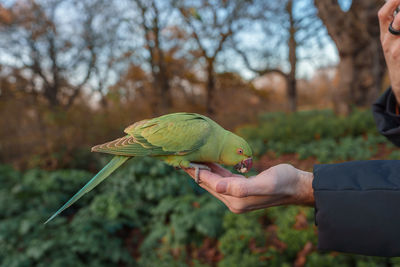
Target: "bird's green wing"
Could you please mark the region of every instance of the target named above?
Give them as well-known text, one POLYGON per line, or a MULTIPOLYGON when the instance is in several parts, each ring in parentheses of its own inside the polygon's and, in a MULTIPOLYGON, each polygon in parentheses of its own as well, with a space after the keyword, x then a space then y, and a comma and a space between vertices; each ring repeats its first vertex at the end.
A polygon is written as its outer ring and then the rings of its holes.
POLYGON ((162 149, 165 153, 184 154, 196 150, 206 143, 206 141, 212 130, 212 126, 206 118, 200 115, 192 113, 175 113, 162 116, 157 118, 136 123, 126 128, 125 132, 131 136, 146 149, 162 149))
POLYGON ((212 128, 209 121, 204 117, 200 115, 192 113, 173 113, 149 120, 145 120, 137 122, 126 128, 125 131, 128 135, 110 142, 93 147, 92 151, 124 156, 154 156, 177 155, 183 155, 192 151, 196 150, 204 144, 210 134, 212 128))

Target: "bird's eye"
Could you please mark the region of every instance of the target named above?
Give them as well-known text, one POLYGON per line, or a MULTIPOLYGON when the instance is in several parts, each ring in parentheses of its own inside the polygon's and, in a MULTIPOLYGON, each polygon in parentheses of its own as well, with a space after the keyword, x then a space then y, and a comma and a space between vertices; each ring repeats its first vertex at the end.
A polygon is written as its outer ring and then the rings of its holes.
POLYGON ((237 148, 237 153, 239 154, 243 154, 243 149, 239 148, 238 150, 237 148))

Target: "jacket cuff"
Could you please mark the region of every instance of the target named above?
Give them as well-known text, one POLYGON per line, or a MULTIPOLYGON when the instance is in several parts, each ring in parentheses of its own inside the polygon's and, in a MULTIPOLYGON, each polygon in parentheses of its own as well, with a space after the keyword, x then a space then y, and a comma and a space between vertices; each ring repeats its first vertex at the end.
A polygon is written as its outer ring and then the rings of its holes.
POLYGON ((375 161, 358 161, 334 164, 315 165, 313 185, 315 201, 315 219, 318 230, 318 249, 324 251, 331 250, 375 256, 383 256, 387 257, 400 256, 400 161, 388 160, 377 160, 375 161))
POLYGON ((378 99, 372 106, 372 110, 377 127, 380 133, 385 136, 393 143, 397 146, 400 146, 400 115, 397 114, 398 106, 396 99, 392 90, 390 88, 384 92, 382 96, 378 98, 378 99))

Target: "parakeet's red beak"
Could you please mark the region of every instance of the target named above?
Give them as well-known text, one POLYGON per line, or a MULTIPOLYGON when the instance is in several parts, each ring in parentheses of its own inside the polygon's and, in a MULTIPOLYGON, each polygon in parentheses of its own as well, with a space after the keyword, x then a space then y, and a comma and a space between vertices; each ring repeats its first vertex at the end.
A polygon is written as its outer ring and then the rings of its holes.
POLYGON ((252 163, 252 158, 248 158, 244 160, 243 160, 234 166, 234 167, 237 171, 241 173, 245 173, 249 171, 252 167, 253 161, 252 163))

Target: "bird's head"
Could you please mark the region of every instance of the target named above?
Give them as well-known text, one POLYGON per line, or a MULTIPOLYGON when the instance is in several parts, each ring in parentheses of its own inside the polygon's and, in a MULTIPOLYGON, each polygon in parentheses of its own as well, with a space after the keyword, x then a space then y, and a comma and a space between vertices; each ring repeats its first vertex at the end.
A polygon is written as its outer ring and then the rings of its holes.
POLYGON ((243 173, 247 172, 251 169, 252 165, 252 151, 250 147, 246 141, 242 138, 230 132, 228 132, 225 138, 224 142, 220 156, 220 160, 222 164, 230 165, 234 167, 237 171, 243 173))

